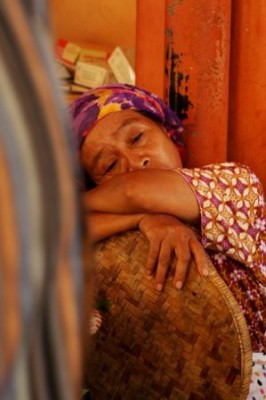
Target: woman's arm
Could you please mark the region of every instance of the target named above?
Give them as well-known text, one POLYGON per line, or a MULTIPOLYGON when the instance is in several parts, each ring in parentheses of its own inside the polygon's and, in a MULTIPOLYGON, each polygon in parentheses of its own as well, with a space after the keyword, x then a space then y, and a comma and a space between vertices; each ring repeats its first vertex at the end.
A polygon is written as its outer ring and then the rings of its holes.
POLYGON ((86 192, 83 196, 84 207, 93 211, 122 214, 155 213, 168 214, 190 223, 195 223, 199 221, 200 214, 197 199, 190 187, 183 177, 178 172, 171 170, 138 170, 123 174, 117 175, 89 192, 86 192))
POLYGON ((113 214, 97 212, 86 212, 84 216, 85 223, 88 228, 91 235, 91 238, 94 243, 104 239, 113 235, 119 233, 138 228, 139 223, 145 214, 128 214, 130 215, 113 214))

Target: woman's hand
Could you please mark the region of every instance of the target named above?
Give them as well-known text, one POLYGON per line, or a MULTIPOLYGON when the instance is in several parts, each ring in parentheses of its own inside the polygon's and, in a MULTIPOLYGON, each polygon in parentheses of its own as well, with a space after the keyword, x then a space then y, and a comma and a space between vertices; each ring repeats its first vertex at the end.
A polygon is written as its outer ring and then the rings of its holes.
POLYGON ((198 240, 193 230, 189 227, 178 220, 174 217, 165 215, 145 215, 141 220, 139 224, 139 228, 145 235, 149 241, 150 247, 147 262, 146 271, 149 275, 155 270, 156 289, 160 292, 163 288, 165 279, 170 266, 174 265, 174 277, 173 281, 174 285, 177 289, 181 289, 184 284, 189 263, 194 258, 198 272, 204 276, 208 276, 208 269, 206 256, 202 246, 198 240))

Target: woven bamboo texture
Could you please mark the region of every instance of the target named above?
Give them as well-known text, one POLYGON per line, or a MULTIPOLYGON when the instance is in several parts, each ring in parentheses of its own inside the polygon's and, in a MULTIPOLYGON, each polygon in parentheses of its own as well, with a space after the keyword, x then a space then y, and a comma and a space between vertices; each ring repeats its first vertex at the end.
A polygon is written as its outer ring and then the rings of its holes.
POLYGON ((140 232, 128 232, 102 242, 96 246, 95 251, 99 296, 110 300, 112 304, 111 309, 104 316, 103 324, 100 330, 94 337, 87 361, 86 382, 89 386, 94 400, 114 399, 119 400, 155 400, 159 399, 184 400, 198 400, 202 399, 217 400, 245 400, 247 395, 251 371, 251 354, 248 330, 240 309, 230 291, 219 276, 210 261, 210 275, 206 278, 200 277, 192 262, 189 270, 185 287, 179 291, 175 289, 169 278, 162 294, 155 291, 153 278, 145 275, 145 265, 147 257, 148 243, 140 232))

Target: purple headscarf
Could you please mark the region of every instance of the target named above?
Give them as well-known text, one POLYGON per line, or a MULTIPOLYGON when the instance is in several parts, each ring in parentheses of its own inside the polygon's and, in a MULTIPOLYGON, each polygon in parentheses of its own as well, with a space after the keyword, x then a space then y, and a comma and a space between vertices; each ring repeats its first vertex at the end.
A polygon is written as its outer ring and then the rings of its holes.
POLYGON ((92 89, 82 95, 71 104, 68 109, 76 139, 78 148, 80 149, 84 140, 89 133, 94 124, 109 113, 125 110, 129 109, 145 113, 147 116, 163 125, 168 135, 177 146, 178 150, 183 161, 185 153, 183 137, 183 128, 180 120, 174 111, 169 108, 165 102, 156 95, 146 90, 127 84, 121 84, 117 83, 102 86, 92 89))

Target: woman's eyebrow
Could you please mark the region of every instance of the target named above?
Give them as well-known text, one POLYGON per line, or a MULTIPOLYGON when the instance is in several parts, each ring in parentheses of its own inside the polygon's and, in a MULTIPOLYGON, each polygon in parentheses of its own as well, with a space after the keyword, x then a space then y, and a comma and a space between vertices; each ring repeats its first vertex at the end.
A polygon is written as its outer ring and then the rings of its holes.
MULTIPOLYGON (((117 130, 110 134, 111 136, 112 134, 115 138, 120 135, 121 135, 121 131, 125 130, 124 129, 129 127, 134 124, 139 122, 139 119, 134 117, 135 118, 129 118, 125 119, 117 129, 117 130)), ((92 161, 92 165, 96 166, 97 168, 97 165, 101 160, 105 156, 106 150, 105 148, 102 148, 94 155, 92 161)))
POLYGON ((135 124, 135 123, 139 123, 140 120, 138 118, 134 117, 130 118, 128 118, 123 121, 114 134, 115 136, 120 133, 121 129, 122 131, 123 129, 135 124))

